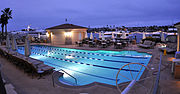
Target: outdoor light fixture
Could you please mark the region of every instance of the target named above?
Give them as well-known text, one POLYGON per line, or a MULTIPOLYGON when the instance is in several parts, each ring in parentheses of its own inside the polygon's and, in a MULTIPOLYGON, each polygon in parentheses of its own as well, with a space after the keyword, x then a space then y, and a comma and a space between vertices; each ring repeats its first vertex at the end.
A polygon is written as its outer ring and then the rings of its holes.
POLYGON ((49 33, 47 32, 46 31, 46 36, 49 37, 49 33))
POLYGON ((65 58, 70 59, 74 58, 71 56, 66 56, 65 58))
POLYGON ((66 32, 63 34, 67 37, 71 37, 72 36, 72 32, 66 32))

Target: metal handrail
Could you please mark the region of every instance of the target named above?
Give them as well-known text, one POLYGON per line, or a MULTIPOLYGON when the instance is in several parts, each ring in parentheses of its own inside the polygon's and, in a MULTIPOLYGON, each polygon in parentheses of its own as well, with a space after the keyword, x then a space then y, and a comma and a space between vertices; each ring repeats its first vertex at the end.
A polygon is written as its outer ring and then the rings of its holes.
POLYGON ((62 69, 58 70, 60 71, 60 70, 67 74, 71 77, 74 78, 76 84, 77 86, 77 79, 73 76, 68 73, 62 69))
POLYGON ((161 68, 161 64, 162 52, 160 55, 160 61, 158 71, 156 80, 154 90, 153 88, 153 93, 151 94, 158 94, 159 83, 160 75, 161 68))
POLYGON ((74 79, 75 79, 76 84, 77 86, 77 79, 62 69, 61 69, 57 71, 55 71, 52 73, 52 77, 53 87, 55 87, 54 82, 54 77, 53 76, 55 72, 63 71, 63 72, 67 74, 74 79))

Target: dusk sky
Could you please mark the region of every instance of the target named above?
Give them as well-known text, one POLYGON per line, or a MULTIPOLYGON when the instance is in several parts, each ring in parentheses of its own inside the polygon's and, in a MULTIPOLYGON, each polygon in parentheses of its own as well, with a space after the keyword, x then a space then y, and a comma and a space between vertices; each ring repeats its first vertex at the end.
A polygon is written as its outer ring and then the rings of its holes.
POLYGON ((43 29, 53 26, 58 25, 65 23, 65 19, 67 18, 69 23, 88 27, 89 26, 93 27, 97 27, 109 25, 122 26, 135 26, 158 25, 172 25, 172 24, 180 21, 180 0, 1 0, 0 5, 0 10, 4 9, 5 8, 11 8, 13 11, 13 19, 10 20, 8 26, 8 30, 20 30, 27 27, 30 23, 32 28, 43 29))

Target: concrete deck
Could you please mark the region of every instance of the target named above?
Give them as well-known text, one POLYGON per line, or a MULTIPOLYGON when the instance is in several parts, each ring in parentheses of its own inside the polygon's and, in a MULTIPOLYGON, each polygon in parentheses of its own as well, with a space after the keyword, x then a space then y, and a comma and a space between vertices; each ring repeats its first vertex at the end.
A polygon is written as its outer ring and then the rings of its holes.
MULTIPOLYGON (((44 78, 46 79, 39 79, 39 80, 36 78, 32 79, 31 76, 29 76, 21 70, 11 63, 6 59, 4 57, 0 57, 0 63, 2 66, 2 70, 1 68, 3 78, 9 83, 10 83, 14 86, 17 93, 20 94, 119 94, 119 93, 116 88, 99 85, 89 86, 91 87, 79 88, 68 88, 61 86, 57 86, 54 88, 52 84, 52 82, 51 75, 46 75, 44 78)), ((168 54, 167 56, 163 56, 162 61, 163 64, 162 67, 160 82, 160 86, 161 94, 180 94, 180 80, 178 79, 174 79, 173 75, 171 73, 171 69, 170 71, 171 65, 171 57, 175 56, 172 54, 168 54)), ((74 48, 78 49, 95 50, 114 50, 118 51, 125 50, 136 50, 136 51, 152 53, 153 56, 148 65, 148 67, 150 70, 148 73, 148 75, 152 75, 151 74, 156 72, 158 68, 160 51, 159 51, 156 46, 154 49, 144 49, 140 48, 135 45, 128 45, 130 46, 122 49, 114 49, 113 47, 105 48, 89 48, 88 46, 82 47, 78 47, 75 45, 54 45, 60 47, 74 48)), ((138 86, 134 88, 133 88, 130 94, 144 94, 143 88, 138 86)), ((154 79, 150 79, 152 80, 147 80, 142 83, 141 84, 148 88, 153 88, 153 85, 154 79)))

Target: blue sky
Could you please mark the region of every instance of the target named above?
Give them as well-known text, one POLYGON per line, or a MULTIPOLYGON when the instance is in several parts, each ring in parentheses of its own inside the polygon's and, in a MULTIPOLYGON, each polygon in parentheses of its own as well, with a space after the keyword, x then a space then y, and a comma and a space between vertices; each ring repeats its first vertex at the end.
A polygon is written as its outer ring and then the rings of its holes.
POLYGON ((19 30, 28 26, 30 23, 33 28, 42 29, 61 24, 65 23, 65 19, 67 18, 68 19, 68 23, 76 24, 76 25, 96 27, 104 26, 108 25, 125 26, 135 26, 158 25, 170 25, 174 22, 175 23, 180 21, 180 11, 179 13, 180 5, 180 0, 1 0, 0 7, 1 10, 8 7, 12 9, 13 11, 13 19, 10 20, 8 26, 8 30, 19 30))

